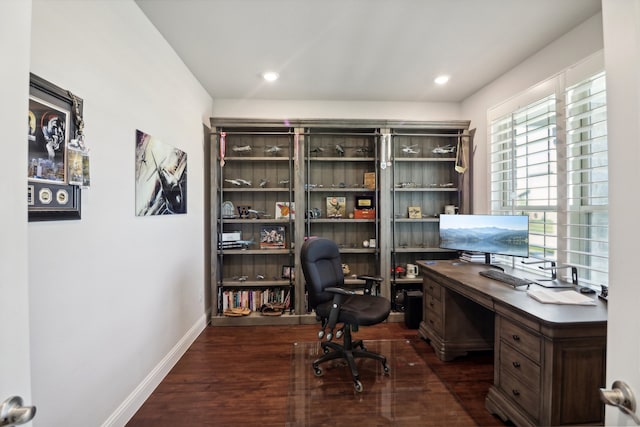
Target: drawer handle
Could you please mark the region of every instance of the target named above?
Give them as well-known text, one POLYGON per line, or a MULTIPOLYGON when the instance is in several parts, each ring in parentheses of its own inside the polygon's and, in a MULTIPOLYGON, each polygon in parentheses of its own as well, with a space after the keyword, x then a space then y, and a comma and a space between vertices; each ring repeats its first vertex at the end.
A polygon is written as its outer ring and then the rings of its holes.
POLYGON ((516 341, 520 341, 520 339, 519 335, 515 334, 513 335, 512 336, 513 340, 516 341))
POLYGON ((512 394, 515 396, 519 396, 520 394, 519 390, 517 389, 512 389, 512 394))
POLYGON ((513 364, 512 365, 516 368, 520 368, 520 366, 521 366, 519 362, 515 361, 511 363, 513 364))

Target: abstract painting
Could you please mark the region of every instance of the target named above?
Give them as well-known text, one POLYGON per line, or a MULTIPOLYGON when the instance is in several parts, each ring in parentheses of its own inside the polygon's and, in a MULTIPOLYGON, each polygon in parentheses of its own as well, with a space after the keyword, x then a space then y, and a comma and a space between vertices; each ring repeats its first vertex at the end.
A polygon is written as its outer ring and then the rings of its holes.
POLYGON ((136 185, 135 206, 136 216, 168 215, 173 214, 185 214, 187 210, 187 156, 186 152, 164 143, 144 132, 136 130, 136 166, 135 175, 136 185))

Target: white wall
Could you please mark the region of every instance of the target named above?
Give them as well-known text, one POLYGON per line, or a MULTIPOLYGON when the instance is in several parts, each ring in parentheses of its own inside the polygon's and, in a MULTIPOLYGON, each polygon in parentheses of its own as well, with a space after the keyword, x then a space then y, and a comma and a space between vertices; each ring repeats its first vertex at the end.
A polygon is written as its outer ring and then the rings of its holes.
POLYGON ((0 169, 0 193, 3 199, 0 228, 0 323, 3 332, 0 341, 0 402, 14 395, 20 395, 26 404, 31 404, 30 375, 28 276, 27 253, 27 208, 25 196, 26 177, 24 173, 27 154, 25 115, 28 109, 29 55, 31 0, 5 0, 0 3, 0 56, 4 64, 0 67, 0 79, 3 83, 0 99, 0 114, 3 138, 3 163, 0 169), (5 61, 10 58, 13 66, 5 66, 5 61))
MULTIPOLYGON (((640 316, 638 309, 640 294, 637 277, 638 268, 633 260, 633 255, 637 250, 640 233, 638 225, 638 207, 640 203, 640 194, 636 187, 640 179, 640 60, 640 0, 602 0, 603 12, 607 90, 607 120, 609 168, 609 223, 610 259, 609 275, 611 296, 608 303, 607 368, 606 388, 611 388, 614 381, 621 380, 627 383, 635 395, 636 403, 640 392, 640 333, 640 316)), ((605 424, 611 426, 636 425, 631 418, 615 407, 607 406, 605 424)))
POLYGON ((547 46, 464 101, 461 108, 462 116, 466 119, 471 120, 471 127, 477 129, 475 140, 476 149, 474 159, 474 213, 488 213, 490 208, 489 203, 489 171, 487 153, 487 111, 493 107, 553 76, 588 57, 603 48, 602 14, 599 13, 547 46))
POLYGON ((278 119, 342 119, 401 120, 422 120, 426 121, 447 120, 461 120, 459 103, 451 103, 383 102, 327 101, 278 101, 256 100, 214 99, 213 117, 240 118, 278 119))
POLYGON ((91 188, 82 192, 82 221, 29 223, 28 238, 33 400, 39 406, 34 426, 73 426, 123 425, 206 323, 205 278, 203 125, 211 115, 212 100, 132 0, 33 0, 31 72, 83 98, 86 140, 91 152, 91 188), (188 153, 187 215, 136 217, 134 211, 134 153, 136 128, 188 153))

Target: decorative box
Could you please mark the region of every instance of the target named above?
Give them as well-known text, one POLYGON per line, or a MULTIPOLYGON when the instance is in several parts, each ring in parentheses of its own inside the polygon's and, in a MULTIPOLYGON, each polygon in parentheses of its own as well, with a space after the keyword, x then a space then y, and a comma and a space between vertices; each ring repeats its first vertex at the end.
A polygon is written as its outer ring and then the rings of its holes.
POLYGON ((355 219, 375 219, 376 217, 376 210, 374 209, 354 209, 354 215, 355 219))

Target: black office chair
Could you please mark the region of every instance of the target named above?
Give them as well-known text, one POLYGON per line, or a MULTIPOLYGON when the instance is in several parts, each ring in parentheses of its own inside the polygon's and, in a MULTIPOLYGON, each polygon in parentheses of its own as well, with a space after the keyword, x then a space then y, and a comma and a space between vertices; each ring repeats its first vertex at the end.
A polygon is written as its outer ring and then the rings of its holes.
POLYGON ((307 239, 301 249, 301 264, 308 290, 309 307, 315 310, 317 319, 322 322, 322 328, 318 334, 318 339, 327 338, 321 344, 324 354, 312 363, 315 375, 320 377, 323 373, 319 365, 324 362, 340 358, 345 359, 350 368, 356 392, 362 392, 363 386, 360 381, 355 359, 360 357, 371 358, 381 362, 385 373, 389 372, 385 356, 367 351, 361 340, 352 341, 351 331, 357 331, 359 326, 375 325, 386 320, 390 312, 390 302, 383 297, 372 295, 371 291, 374 284, 379 283, 382 279, 378 277, 368 276, 357 276, 366 282, 364 293, 344 288, 344 275, 338 246, 332 240, 317 237, 307 239), (333 342, 335 326, 339 323, 344 325, 335 332, 335 338, 343 338, 343 345, 333 342), (330 330, 325 334, 326 327, 330 330))

